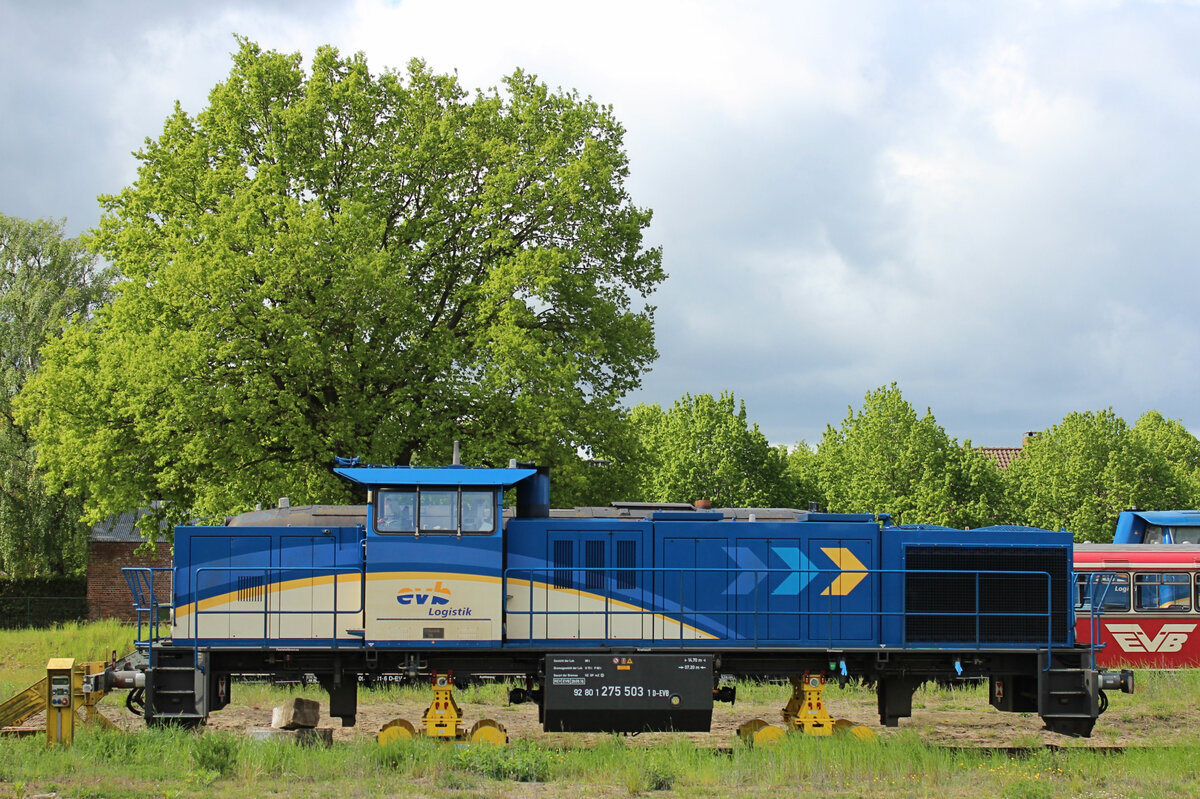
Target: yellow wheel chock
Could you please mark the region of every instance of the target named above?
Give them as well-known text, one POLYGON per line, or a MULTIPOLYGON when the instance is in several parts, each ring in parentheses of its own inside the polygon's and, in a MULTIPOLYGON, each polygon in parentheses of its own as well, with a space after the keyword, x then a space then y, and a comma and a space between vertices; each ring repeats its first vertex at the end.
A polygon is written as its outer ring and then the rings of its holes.
POLYGON ((805 673, 801 678, 791 677, 792 696, 781 712, 785 728, 775 727, 757 719, 742 725, 738 730, 738 735, 752 744, 765 744, 782 738, 786 731, 800 731, 807 735, 826 736, 836 733, 847 733, 861 740, 874 740, 876 736, 873 730, 845 719, 834 719, 825 708, 822 697, 825 686, 825 677, 820 674, 805 673))
POLYGON ((461 725, 462 714, 453 696, 454 681, 452 672, 442 675, 435 672, 432 677, 434 698, 422 717, 420 729, 403 719, 395 719, 385 724, 377 735, 377 743, 384 745, 400 740, 412 738, 419 734, 425 737, 446 741, 468 741, 473 744, 504 745, 508 743, 507 731, 501 723, 490 719, 480 720, 466 732, 461 725))
POLYGON ((751 746, 759 746, 771 744, 785 737, 785 731, 780 727, 772 725, 761 719, 754 719, 739 726, 737 733, 740 738, 751 746))
POLYGON ((377 734, 377 743, 381 745, 386 745, 396 741, 412 739, 416 736, 416 732, 412 724, 406 720, 401 718, 397 718, 386 723, 377 734))

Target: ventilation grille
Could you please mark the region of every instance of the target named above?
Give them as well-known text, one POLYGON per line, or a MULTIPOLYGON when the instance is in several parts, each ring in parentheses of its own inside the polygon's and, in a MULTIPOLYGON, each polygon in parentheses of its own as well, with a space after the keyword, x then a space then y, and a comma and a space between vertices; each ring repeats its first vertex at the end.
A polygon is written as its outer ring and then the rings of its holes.
POLYGON ((1061 547, 994 547, 912 546, 906 547, 905 605, 905 638, 910 643, 1065 644, 1069 640, 1068 617, 1069 587, 1069 549, 1061 547), (913 572, 932 572, 926 575, 913 572))
POLYGON ((236 601, 242 601, 257 602, 262 600, 264 596, 264 579, 260 576, 237 576, 237 584, 236 601))
POLYGON ((585 574, 585 589, 594 591, 602 589, 605 581, 605 542, 596 540, 585 541, 585 561, 584 565, 587 570, 585 574))
POLYGON ((616 573, 616 587, 621 590, 634 590, 637 584, 636 561, 636 542, 631 540, 620 540, 616 541, 615 562, 616 568, 623 570, 616 573))
POLYGON ((558 540, 553 543, 553 556, 555 569, 553 579, 555 589, 567 589, 572 588, 572 575, 571 568, 573 564, 573 542, 569 540, 558 540))

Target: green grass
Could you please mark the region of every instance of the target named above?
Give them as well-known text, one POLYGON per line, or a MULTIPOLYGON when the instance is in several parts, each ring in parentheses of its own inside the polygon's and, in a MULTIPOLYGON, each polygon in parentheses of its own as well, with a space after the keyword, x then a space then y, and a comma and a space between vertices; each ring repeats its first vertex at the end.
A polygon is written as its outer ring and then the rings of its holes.
POLYGON ((1170 748, 1130 751, 1123 754, 1041 751, 1025 757, 934 748, 906 734, 872 744, 844 738, 823 739, 792 737, 770 748, 735 747, 726 751, 698 748, 681 738, 653 748, 627 746, 622 738, 611 737, 588 749, 560 749, 519 742, 507 747, 458 747, 418 739, 381 748, 365 741, 314 750, 272 741, 261 742, 227 732, 198 734, 175 730, 141 730, 130 734, 85 728, 70 749, 47 749, 42 738, 0 739, 0 796, 24 797, 55 792, 72 796, 238 796, 252 786, 256 796, 314 797, 336 792, 340 795, 491 795, 528 792, 519 786, 538 782, 537 796, 635 796, 644 794, 702 796, 778 796, 781 791, 834 796, 931 796, 952 799, 993 795, 1018 799, 1037 797, 1186 797, 1200 794, 1200 762, 1189 749, 1170 748))
MULTIPOLYGON (((940 799, 1075 797, 1200 797, 1200 759, 1194 755, 1195 736, 1183 734, 1179 716, 1200 705, 1200 670, 1175 672, 1139 672, 1135 696, 1117 695, 1097 732, 1109 718, 1152 731, 1124 753, 1040 749, 1036 735, 1029 738, 1031 754, 1022 757, 930 745, 913 725, 870 744, 849 737, 809 738, 792 735, 775 746, 753 749, 736 742, 721 750, 697 746, 685 736, 664 736, 651 747, 641 739, 612 736, 581 736, 560 745, 518 740, 506 748, 464 747, 419 739, 379 748, 368 737, 328 748, 302 748, 275 741, 257 741, 232 732, 208 730, 201 734, 170 729, 141 729, 124 733, 80 726, 71 748, 47 750, 44 737, 0 738, 0 799, 50 794, 77 797, 257 797, 380 796, 479 797, 505 795, 584 799, 601 796, 777 797, 801 792, 830 797, 936 797, 940 799), (1173 734, 1162 721, 1175 722, 1173 734)), ((0 697, 39 679, 49 658, 107 659, 113 649, 127 652, 133 630, 114 623, 65 626, 48 631, 0 632, 0 697)), ((926 684, 915 695, 913 705, 987 712, 987 686, 943 687, 926 684)), ((326 700, 319 687, 242 683, 235 690, 237 702, 268 707, 295 695, 326 700)), ((360 691, 361 705, 418 703, 428 700, 428 687, 417 685, 360 691)), ((484 683, 455 693, 461 706, 505 707, 507 685, 484 683)), ((780 706, 789 692, 785 683, 738 684, 738 702, 780 706)), ((834 683, 825 694, 828 702, 874 705, 873 691, 853 684, 839 690, 834 683)), ((1091 744, 1109 743, 1100 734, 1091 744)))
POLYGON ((119 658, 131 652, 136 629, 113 619, 90 623, 68 623, 45 629, 27 630, 0 630, 0 699, 6 698, 44 677, 47 660, 66 656, 81 661, 108 661, 115 649, 119 658))

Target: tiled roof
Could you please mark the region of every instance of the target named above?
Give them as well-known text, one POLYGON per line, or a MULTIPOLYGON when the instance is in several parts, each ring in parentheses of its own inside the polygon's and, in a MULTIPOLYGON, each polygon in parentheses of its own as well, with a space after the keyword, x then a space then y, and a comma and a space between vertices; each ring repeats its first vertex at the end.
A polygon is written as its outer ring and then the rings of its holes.
MULTIPOLYGON (((92 528, 89 537, 89 541, 106 542, 118 542, 139 543, 144 540, 135 525, 137 520, 150 511, 143 509, 135 512, 127 512, 110 517, 92 528)), ((160 523, 160 530, 165 529, 165 523, 160 523)), ((160 536, 159 541, 166 540, 160 536)))
POLYGON ((1006 469, 1011 463, 1022 451, 1023 447, 978 447, 977 450, 987 457, 995 462, 998 468, 1002 469, 1006 469))

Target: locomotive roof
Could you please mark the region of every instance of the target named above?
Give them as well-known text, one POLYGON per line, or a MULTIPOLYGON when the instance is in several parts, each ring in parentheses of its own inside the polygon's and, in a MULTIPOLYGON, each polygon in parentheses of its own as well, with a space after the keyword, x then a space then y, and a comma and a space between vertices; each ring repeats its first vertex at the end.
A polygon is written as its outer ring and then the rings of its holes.
POLYGON ((367 507, 363 505, 347 506, 325 505, 308 505, 269 509, 247 512, 228 518, 225 526, 237 527, 254 526, 352 526, 366 524, 367 507))
POLYGON ((1133 514, 1144 519, 1149 523, 1160 526, 1181 526, 1200 525, 1200 510, 1164 510, 1162 511, 1128 511, 1133 514))
POLYGON ((537 473, 534 468, 488 468, 457 466, 437 467, 406 467, 400 466, 382 467, 366 466, 334 468, 334 472, 351 482, 370 487, 409 486, 415 485, 450 486, 455 485, 509 487, 537 473))

